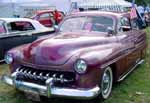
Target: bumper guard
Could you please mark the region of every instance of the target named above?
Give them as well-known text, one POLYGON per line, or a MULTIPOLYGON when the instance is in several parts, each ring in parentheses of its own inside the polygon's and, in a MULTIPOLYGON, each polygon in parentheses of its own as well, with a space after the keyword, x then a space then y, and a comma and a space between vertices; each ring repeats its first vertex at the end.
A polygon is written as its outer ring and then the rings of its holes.
POLYGON ((100 92, 100 89, 97 85, 95 88, 89 89, 78 89, 62 88, 54 87, 53 84, 53 78, 47 79, 46 84, 46 86, 40 85, 33 83, 26 82, 22 81, 17 81, 16 78, 15 79, 17 73, 13 73, 12 76, 3 75, 1 79, 2 79, 3 82, 9 85, 13 86, 17 89, 21 91, 33 93, 35 93, 39 95, 45 96, 49 98, 53 96, 67 97, 78 98, 87 99, 91 99, 97 96, 100 92))

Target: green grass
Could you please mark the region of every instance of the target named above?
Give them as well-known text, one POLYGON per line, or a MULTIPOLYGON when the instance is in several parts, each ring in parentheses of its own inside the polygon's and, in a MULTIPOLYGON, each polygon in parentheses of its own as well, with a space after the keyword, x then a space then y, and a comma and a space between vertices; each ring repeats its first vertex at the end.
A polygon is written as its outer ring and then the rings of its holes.
MULTIPOLYGON (((0 103, 32 103, 28 101, 30 100, 26 100, 23 95, 24 94, 22 94, 18 92, 13 88, 7 85, 6 85, 0 81, 0 103)), ((10 73, 9 72, 9 70, 7 65, 6 64, 0 65, 0 78, 2 74, 10 73)))
MULTIPOLYGON (((130 75, 124 81, 120 83, 117 83, 113 88, 113 90, 110 98, 104 101, 98 101, 97 99, 96 103, 150 103, 150 45, 148 45, 146 60, 146 62, 142 65, 140 66, 130 75)), ((22 93, 21 93, 17 91, 13 88, 6 85, 0 81, 0 103, 31 103, 31 101, 27 100, 22 93)), ((55 99, 49 102, 50 103, 67 103, 65 102, 72 103, 81 103, 81 101, 79 99, 78 101, 74 100, 59 99, 55 99)), ((5 73, 9 73, 8 66, 5 64, 1 65, 0 66, 0 76, 5 73)), ((150 44, 150 28, 148 28, 146 29, 148 36, 148 44, 150 44)), ((88 101, 84 102, 87 103, 87 102, 88 101)))

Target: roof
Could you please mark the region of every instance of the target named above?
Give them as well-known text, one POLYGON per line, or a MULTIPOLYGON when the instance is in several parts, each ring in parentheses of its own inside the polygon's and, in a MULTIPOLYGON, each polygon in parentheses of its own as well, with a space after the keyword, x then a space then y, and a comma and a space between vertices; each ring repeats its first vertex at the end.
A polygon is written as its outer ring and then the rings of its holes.
POLYGON ((33 22, 37 22, 37 21, 27 18, 0 18, 0 20, 2 20, 8 23, 11 22, 22 21, 33 22))
POLYGON ((20 21, 24 22, 28 22, 32 23, 32 24, 36 30, 43 30, 41 29, 46 30, 50 29, 46 27, 39 23, 38 21, 27 18, 0 18, 0 20, 7 22, 5 23, 16 22, 22 22, 20 21))

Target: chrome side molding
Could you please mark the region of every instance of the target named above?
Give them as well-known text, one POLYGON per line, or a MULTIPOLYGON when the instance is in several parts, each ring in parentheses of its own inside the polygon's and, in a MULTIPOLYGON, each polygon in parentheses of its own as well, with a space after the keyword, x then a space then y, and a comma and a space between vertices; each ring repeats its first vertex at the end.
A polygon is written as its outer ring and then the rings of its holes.
POLYGON ((120 78, 119 77, 118 82, 120 82, 124 80, 131 72, 135 70, 137 66, 142 64, 146 61, 142 59, 143 60, 139 60, 132 69, 129 70, 131 71, 129 71, 124 75, 120 78))

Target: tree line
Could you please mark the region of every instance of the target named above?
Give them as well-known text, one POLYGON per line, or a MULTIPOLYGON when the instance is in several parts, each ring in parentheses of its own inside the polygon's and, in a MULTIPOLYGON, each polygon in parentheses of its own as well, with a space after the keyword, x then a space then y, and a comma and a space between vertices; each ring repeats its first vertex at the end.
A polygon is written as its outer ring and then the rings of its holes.
MULTIPOLYGON (((150 0, 135 0, 135 2, 137 5, 150 6, 150 0)), ((132 0, 128 0, 126 1, 132 2, 132 0)))

